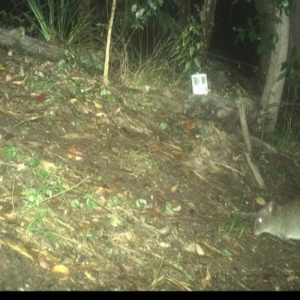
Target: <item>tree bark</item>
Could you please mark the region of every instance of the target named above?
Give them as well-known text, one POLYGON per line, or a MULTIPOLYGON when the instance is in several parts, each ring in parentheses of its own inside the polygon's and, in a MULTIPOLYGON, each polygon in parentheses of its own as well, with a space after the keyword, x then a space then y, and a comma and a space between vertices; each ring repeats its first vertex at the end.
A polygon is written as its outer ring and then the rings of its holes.
POLYGON ((260 19, 260 22, 264 24, 261 27, 261 32, 260 30, 261 39, 264 45, 264 50, 262 53, 260 57, 260 72, 259 76, 262 83, 262 88, 265 83, 266 77, 267 75, 270 62, 271 53, 271 49, 269 45, 268 46, 268 41, 270 37, 270 33, 273 31, 274 27, 273 21, 273 17, 275 13, 275 7, 272 2, 272 0, 255 0, 255 5, 258 11, 259 10, 260 10, 265 13, 263 18, 260 19))
POLYGON ((111 36, 114 19, 116 4, 117 0, 113 0, 112 8, 109 23, 107 37, 106 51, 105 58, 104 70, 103 77, 103 82, 105 86, 108 86, 109 82, 108 77, 109 64, 110 52, 111 36))
POLYGON ((19 27, 12 30, 7 30, 0 27, 0 44, 2 45, 11 47, 17 44, 19 48, 27 54, 36 56, 48 59, 52 61, 57 61, 62 58, 63 58, 64 54, 64 48, 58 47, 57 45, 46 42, 42 42, 33 38, 29 37, 25 35, 25 30, 23 27, 19 27))
POLYGON ((216 0, 205 0, 201 10, 200 16, 204 29, 203 46, 206 51, 209 47, 211 39, 213 27, 214 27, 214 17, 216 5, 216 0))
POLYGON ((277 33, 278 37, 275 50, 272 51, 271 56, 266 82, 263 93, 261 101, 262 106, 271 116, 270 120, 265 125, 264 130, 267 132, 271 132, 274 130, 277 120, 281 98, 285 82, 285 77, 279 80, 278 79, 279 74, 280 76, 282 64, 287 60, 288 53, 289 31, 289 16, 282 10, 278 10, 276 13, 276 17, 281 21, 274 24, 274 31, 277 33))

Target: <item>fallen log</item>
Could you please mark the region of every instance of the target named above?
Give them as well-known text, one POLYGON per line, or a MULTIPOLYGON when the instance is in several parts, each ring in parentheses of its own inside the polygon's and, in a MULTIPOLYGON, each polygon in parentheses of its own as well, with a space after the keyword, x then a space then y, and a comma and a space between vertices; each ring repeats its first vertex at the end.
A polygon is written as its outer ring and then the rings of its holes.
MULTIPOLYGON (((49 42, 44 42, 31 37, 25 35, 25 30, 23 26, 10 30, 0 28, 0 44, 4 46, 10 47, 14 47, 27 55, 41 58, 47 60, 57 62, 64 58, 66 53, 66 47, 57 45, 53 43, 49 42)), ((77 63, 79 63, 85 67, 90 67, 92 66, 98 70, 103 70, 103 65, 104 57, 101 52, 95 53, 91 53, 86 50, 87 49, 81 50, 70 49, 68 50, 73 51, 78 59, 77 63)))

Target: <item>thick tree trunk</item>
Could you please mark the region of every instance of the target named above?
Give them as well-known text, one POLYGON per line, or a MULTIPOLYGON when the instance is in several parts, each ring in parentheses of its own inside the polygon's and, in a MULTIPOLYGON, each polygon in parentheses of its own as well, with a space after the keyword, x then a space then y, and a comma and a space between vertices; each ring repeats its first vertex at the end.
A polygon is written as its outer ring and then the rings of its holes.
POLYGON ((266 16, 264 13, 264 18, 261 18, 260 21, 263 25, 261 28, 260 36, 261 34, 261 39, 264 45, 264 50, 261 55, 260 58, 260 82, 262 82, 262 88, 265 83, 266 78, 268 71, 270 61, 271 53, 271 49, 269 45, 268 46, 268 41, 273 30, 274 29, 273 18, 275 14, 275 7, 272 2, 272 0, 255 0, 255 5, 257 9, 257 10, 261 10, 261 11, 266 13, 266 16))
POLYGON ((267 132, 271 132, 274 130, 277 120, 281 98, 285 82, 285 78, 278 80, 278 76, 282 73, 281 69, 282 65, 287 59, 288 53, 289 31, 289 16, 283 11, 278 10, 276 13, 276 16, 281 22, 275 23, 274 30, 277 33, 278 37, 275 50, 272 51, 271 56, 266 82, 263 93, 261 101, 262 106, 271 116, 266 124, 265 123, 264 130, 267 132))
POLYGON ((214 17, 216 5, 216 0, 204 0, 204 3, 202 7, 200 15, 202 24, 203 24, 204 29, 203 46, 206 51, 209 47, 211 39, 213 27, 214 27, 214 17))

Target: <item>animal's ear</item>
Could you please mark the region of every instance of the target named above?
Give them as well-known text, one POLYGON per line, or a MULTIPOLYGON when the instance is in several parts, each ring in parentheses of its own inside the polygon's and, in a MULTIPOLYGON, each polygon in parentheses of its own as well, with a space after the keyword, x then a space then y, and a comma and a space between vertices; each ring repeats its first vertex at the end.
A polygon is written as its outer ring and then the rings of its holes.
POLYGON ((276 214, 278 205, 277 204, 276 202, 272 201, 270 201, 267 206, 267 211, 268 209, 269 213, 273 215, 276 214))

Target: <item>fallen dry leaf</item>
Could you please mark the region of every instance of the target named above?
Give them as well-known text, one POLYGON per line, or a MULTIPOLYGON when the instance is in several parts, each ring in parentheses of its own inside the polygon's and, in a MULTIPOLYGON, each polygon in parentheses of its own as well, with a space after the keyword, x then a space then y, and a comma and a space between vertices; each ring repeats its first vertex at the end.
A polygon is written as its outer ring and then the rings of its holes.
POLYGON ((287 278, 287 282, 292 282, 296 280, 297 282, 299 279, 299 277, 295 275, 289 275, 287 278))
POLYGON ((72 98, 68 101, 72 104, 73 104, 77 102, 77 99, 76 98, 72 98))
POLYGON ((77 161, 84 159, 83 158, 83 157, 75 155, 75 154, 68 153, 67 157, 70 159, 77 161))
POLYGON ((129 273, 133 272, 133 268, 129 266, 122 264, 124 265, 122 265, 126 272, 129 273))
POLYGON ((157 242, 158 245, 163 248, 169 248, 170 246, 170 244, 168 243, 162 242, 158 243, 160 242, 157 242))
POLYGON ((171 188, 172 193, 175 193, 176 192, 179 185, 178 184, 174 186, 171 188))
POLYGON ((41 159, 40 164, 45 170, 50 171, 48 170, 52 169, 54 170, 58 168, 55 166, 56 165, 47 161, 42 160, 41 159))
POLYGON ((211 275, 207 267, 207 273, 206 277, 201 280, 201 284, 203 289, 206 289, 211 283, 211 275))
POLYGON ((43 103, 45 101, 46 95, 43 93, 39 95, 36 97, 36 102, 39 103, 43 103))
POLYGON ((95 101, 93 101, 95 108, 100 109, 102 108, 102 105, 101 105, 95 101))
POLYGON ((12 77, 11 74, 6 74, 5 81, 6 82, 11 82, 12 77))
POLYGON ((201 245, 196 244, 196 251, 199 256, 204 256, 205 254, 205 253, 201 247, 199 246, 201 245))
POLYGON ((195 243, 192 243, 184 247, 184 249, 185 251, 195 253, 195 252, 200 256, 204 256, 205 254, 204 250, 201 247, 201 246, 195 243))
POLYGON ((40 267, 46 270, 49 270, 50 268, 50 266, 43 257, 39 256, 38 259, 39 257, 39 263, 40 267))
POLYGON ((86 271, 84 272, 85 276, 91 281, 94 282, 98 281, 88 272, 86 271))
POLYGON ((261 197, 257 197, 255 200, 257 204, 262 205, 260 206, 266 205, 266 200, 265 199, 261 197))
POLYGON ((65 275, 69 275, 69 270, 66 266, 62 265, 58 265, 54 266, 51 272, 52 273, 60 273, 65 275))
POLYGON ((84 157, 85 156, 82 152, 78 151, 75 147, 71 146, 66 149, 71 153, 75 155, 80 157, 84 157))

